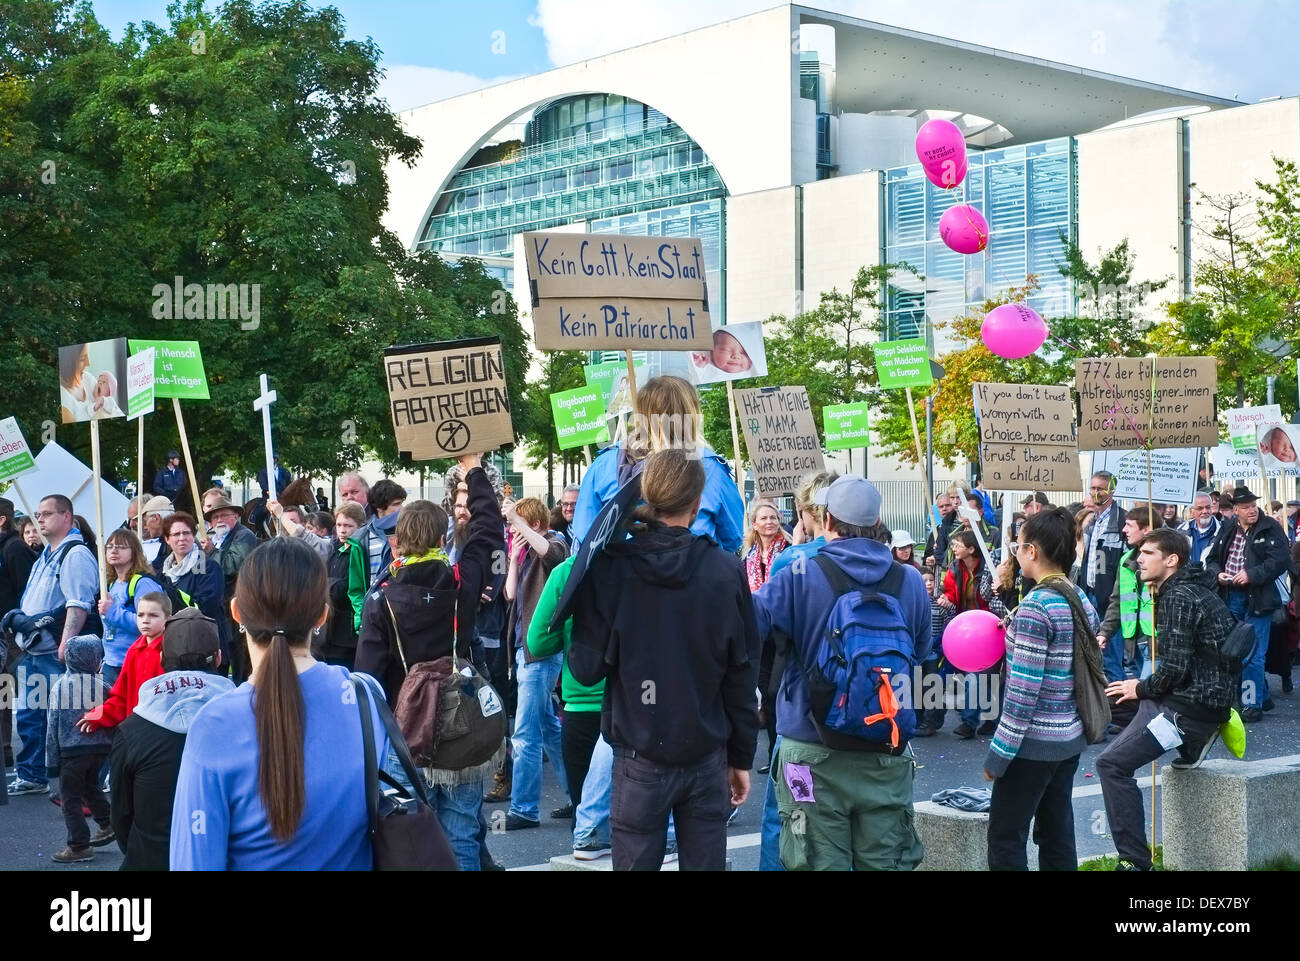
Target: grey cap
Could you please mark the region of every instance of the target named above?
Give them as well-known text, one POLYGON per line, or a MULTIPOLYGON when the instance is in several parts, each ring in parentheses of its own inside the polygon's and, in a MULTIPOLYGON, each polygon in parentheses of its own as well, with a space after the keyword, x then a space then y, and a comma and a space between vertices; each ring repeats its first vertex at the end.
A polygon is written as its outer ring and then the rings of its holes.
POLYGON ((880 492, 869 480, 858 476, 844 476, 817 492, 813 499, 814 504, 826 507, 828 513, 838 521, 858 527, 869 527, 879 523, 882 503, 880 492))

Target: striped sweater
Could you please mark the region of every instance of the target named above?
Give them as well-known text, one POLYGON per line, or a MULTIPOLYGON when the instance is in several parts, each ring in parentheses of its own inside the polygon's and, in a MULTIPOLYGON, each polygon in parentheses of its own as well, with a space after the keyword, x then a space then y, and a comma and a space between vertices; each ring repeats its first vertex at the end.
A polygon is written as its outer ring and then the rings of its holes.
MULTIPOLYGON (((1007 633, 1007 664, 1004 701, 1000 721, 985 762, 985 771, 1000 777, 1014 758, 1046 761, 1063 760, 1081 753, 1087 744, 1075 704, 1072 660, 1074 633, 1070 604, 1054 591, 1036 590, 1026 596, 1017 610, 1007 633)), ((1076 586, 1095 636, 1099 623, 1094 609, 1076 586)))

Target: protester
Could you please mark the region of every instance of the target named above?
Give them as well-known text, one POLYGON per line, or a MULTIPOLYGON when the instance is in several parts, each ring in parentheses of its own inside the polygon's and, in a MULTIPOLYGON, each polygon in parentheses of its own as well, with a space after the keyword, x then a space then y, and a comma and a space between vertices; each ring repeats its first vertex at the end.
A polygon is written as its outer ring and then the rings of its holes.
POLYGON ((726 858, 726 823, 731 808, 746 801, 757 730, 755 690, 759 646, 751 599, 741 562, 717 549, 712 538, 691 533, 708 484, 708 467, 681 449, 664 449, 648 457, 641 478, 644 501, 629 539, 608 544, 600 563, 589 569, 575 599, 570 666, 577 682, 590 685, 608 677, 603 734, 614 750, 611 826, 614 870, 659 870, 666 850, 669 814, 674 817, 681 869, 723 870, 726 858))
POLYGON ((1140 542, 1138 560, 1142 580, 1156 597, 1156 630, 1160 645, 1160 661, 1150 677, 1112 682, 1106 693, 1121 702, 1137 700, 1135 719, 1108 745, 1096 762, 1108 822, 1120 860, 1117 870, 1144 871, 1151 869, 1151 853, 1147 845, 1143 800, 1133 773, 1177 746, 1179 753, 1173 768, 1196 768, 1208 754, 1238 695, 1237 665, 1218 653, 1235 622, 1222 601, 1201 582, 1200 572, 1190 563, 1187 539, 1168 529, 1149 532, 1140 542))
MULTIPOLYGON (((478 601, 492 572, 493 559, 505 550, 499 511, 489 479, 480 465, 481 454, 463 454, 459 459, 469 491, 470 530, 454 572, 440 546, 447 529, 447 515, 429 500, 412 500, 401 509, 395 529, 396 556, 365 599, 356 654, 356 669, 379 678, 390 704, 394 705, 407 672, 416 665, 452 656, 454 646, 458 659, 469 662, 478 601)), ((483 781, 496 766, 496 757, 484 764, 458 770, 431 767, 423 769, 430 788, 430 799, 462 871, 480 870, 479 817, 484 790, 483 781)), ((399 769, 398 756, 390 751, 385 767, 392 773, 399 769)), ((382 489, 383 480, 371 492, 382 489)))
POLYGON ((964 531, 973 534, 977 531, 987 547, 996 546, 997 529, 989 522, 981 514, 984 502, 977 491, 969 491, 964 496, 967 511, 958 513, 958 525, 947 539, 947 555, 945 559, 945 567, 950 571, 957 562, 953 547, 953 538, 957 532, 964 531), (975 512, 976 520, 972 526, 971 512, 975 512))
POLYGON ((323 487, 317 487, 315 493, 318 512, 330 513, 330 504, 323 487))
POLYGON ((156 497, 164 497, 174 503, 181 492, 185 490, 188 480, 186 473, 180 465, 181 458, 179 452, 174 449, 167 452, 165 466, 156 473, 153 483, 152 494, 156 497))
POLYGON ((704 440, 699 397, 694 387, 681 377, 661 376, 650 379, 636 394, 633 431, 628 441, 607 447, 597 455, 583 478, 571 530, 575 543, 581 545, 599 512, 625 482, 638 472, 649 454, 675 446, 688 449, 701 460, 706 472, 706 485, 700 509, 692 527, 694 533, 712 536, 726 552, 734 552, 741 546, 745 511, 735 480, 725 460, 708 448, 704 440))
POLYGON ((1297 535, 1297 530, 1300 529, 1300 500, 1288 500, 1286 506, 1286 520, 1285 529, 1287 532, 1289 540, 1295 542, 1297 535))
MULTIPOLYGON (((1006 612, 996 594, 992 573, 987 569, 975 535, 969 527, 962 527, 949 538, 954 561, 943 579, 943 596, 938 603, 945 607, 950 618, 971 610, 989 611, 1002 618, 1006 612)), ((997 666, 982 672, 965 672, 966 706, 960 710, 961 721, 952 733, 962 740, 994 734, 997 724, 996 716, 981 720, 979 692, 982 683, 987 687, 988 679, 997 675, 997 666)), ((930 716, 937 719, 936 729, 942 724, 943 712, 930 716)))
POLYGON ((142 509, 143 531, 141 535, 143 549, 147 560, 156 570, 160 569, 170 551, 163 538, 162 529, 164 520, 174 512, 173 503, 166 497, 154 496, 145 503, 142 509))
POLYGON ((1074 555, 1075 535, 1073 519, 1065 509, 1050 508, 1026 519, 1015 555, 1026 577, 1038 585, 1026 595, 1013 616, 1007 635, 1007 676, 1002 715, 985 761, 985 778, 994 782, 988 829, 988 861, 990 870, 1027 870, 1026 845, 1032 820, 1041 870, 1077 870, 1072 801, 1073 779, 1086 739, 1075 701, 1074 645, 1092 643, 1100 621, 1082 591, 1064 577, 1074 555), (1090 628, 1087 636, 1077 637, 1072 603, 1043 582, 1055 580, 1078 598, 1090 628))
POLYGON ((790 546, 790 538, 782 529, 779 511, 771 501, 759 499, 750 504, 741 553, 744 558, 747 578, 751 591, 755 591, 768 580, 774 558, 790 546))
POLYGON ((1249 619, 1256 631, 1256 646, 1243 660, 1241 686, 1242 721, 1256 723, 1274 706, 1268 692, 1264 668, 1272 615, 1283 604, 1276 579, 1290 568, 1290 555, 1286 535, 1278 522, 1260 514, 1256 496, 1247 487, 1238 486, 1231 495, 1235 516, 1225 521, 1205 560, 1205 570, 1215 581, 1230 613, 1239 620, 1249 619))
POLYGON ((156 591, 139 595, 135 603, 139 636, 127 650, 122 667, 106 700, 86 712, 79 722, 82 730, 88 733, 101 729, 116 727, 136 709, 140 685, 162 673, 161 650, 165 622, 172 612, 171 601, 164 592, 156 591))
POLYGON ((371 515, 369 501, 369 484, 358 472, 347 472, 340 477, 338 482, 340 502, 354 502, 366 512, 367 521, 371 515))
POLYGON ((1155 637, 1151 594, 1148 586, 1139 583, 1137 548, 1149 531, 1149 514, 1146 508, 1133 508, 1127 512, 1123 530, 1129 548, 1120 558, 1116 579, 1096 641, 1104 651, 1112 644, 1122 645, 1126 665, 1132 665, 1135 676, 1144 677, 1148 675, 1152 666, 1148 657, 1150 640, 1155 637))
MULTIPOLYGON (((1084 590, 1099 618, 1105 618, 1117 575, 1120 557, 1126 550, 1123 529, 1126 515, 1113 498, 1114 476, 1107 471, 1098 471, 1092 476, 1090 492, 1097 505, 1097 515, 1085 538, 1081 577, 1084 590)), ((1103 650, 1103 664, 1108 681, 1123 680, 1123 646, 1117 645, 1103 650)))
POLYGON ((919 571, 922 567, 915 561, 914 550, 915 542, 910 533, 904 530, 893 531, 891 542, 891 554, 896 562, 906 565, 916 567, 919 571))
POLYGON ((234 690, 234 684, 224 676, 217 625, 194 608, 185 608, 166 621, 161 650, 162 673, 140 688, 136 710, 118 726, 111 753, 111 819, 118 846, 125 855, 121 870, 168 871, 174 795, 187 733, 200 710, 218 696, 234 690))
POLYGON ((562 538, 569 547, 572 553, 576 543, 571 530, 579 492, 581 488, 575 484, 570 484, 565 487, 561 494, 560 501, 552 511, 550 518, 550 529, 562 538))
POLYGON ((268 509, 280 525, 284 535, 301 539, 318 554, 327 565, 336 546, 332 537, 322 536, 311 529, 302 516, 299 508, 285 507, 277 499, 267 503, 268 509))
POLYGON ((327 663, 345 667, 351 671, 354 663, 366 586, 360 583, 364 578, 362 571, 361 548, 352 535, 365 523, 365 513, 355 502, 343 501, 336 510, 335 523, 338 545, 331 553, 327 563, 331 612, 324 639, 320 644, 315 656, 327 663))
MULTIPOLYGON (((947 625, 955 615, 955 607, 940 593, 936 594, 934 573, 928 569, 923 571, 923 579, 927 593, 930 597, 933 645, 922 663, 922 691, 932 675, 943 675, 940 666, 942 659, 942 637, 947 625)), ((917 724, 913 737, 932 737, 942 728, 947 712, 940 701, 939 705, 927 706, 917 709, 917 724)))
POLYGON ((1035 491, 1021 501, 1021 505, 1024 510, 1025 519, 1052 507, 1050 500, 1044 492, 1040 491, 1035 491))
POLYGON ((66 847, 50 856, 52 860, 60 863, 83 862, 93 860, 92 848, 111 843, 114 838, 108 803, 100 789, 100 773, 110 753, 112 732, 86 732, 80 728, 79 721, 86 704, 102 702, 107 691, 99 674, 102 660, 101 640, 93 634, 70 638, 64 646, 65 672, 56 679, 49 692, 48 732, 44 746, 47 775, 60 777, 60 801, 67 833, 66 847), (100 828, 91 836, 83 812, 83 802, 100 828))
POLYGON ((407 497, 406 489, 386 478, 376 483, 369 493, 372 519, 353 535, 360 546, 365 565, 367 588, 374 584, 381 572, 386 570, 394 559, 388 538, 394 533, 399 513, 407 497))
POLYGON ((939 496, 935 501, 934 509, 938 516, 938 523, 928 536, 923 556, 924 566, 933 570, 939 565, 945 563, 948 556, 948 539, 960 523, 957 510, 957 500, 950 491, 939 496))
MULTIPOLYGON (((824 527, 824 508, 812 502, 815 494, 835 481, 840 476, 834 471, 821 471, 804 478, 795 494, 795 508, 798 519, 792 539, 793 543, 774 557, 769 574, 769 579, 798 558, 808 559, 816 555, 827 542, 824 527)), ((773 680, 779 683, 780 671, 773 680)))
POLYGON ((916 720, 910 703, 899 706, 891 719, 882 700, 883 720, 875 722, 885 739, 868 740, 818 727, 813 721, 806 671, 813 652, 821 645, 830 618, 844 612, 863 588, 878 588, 891 595, 894 604, 851 607, 874 630, 887 631, 911 667, 926 660, 932 645, 930 601, 919 573, 893 564, 888 547, 879 541, 881 497, 875 486, 860 476, 841 477, 814 497, 826 510, 827 544, 809 564, 784 569, 753 596, 761 638, 779 633, 790 639, 791 651, 777 702, 777 730, 783 739, 773 769, 782 824, 780 842, 781 861, 786 870, 913 869, 919 863, 923 849, 913 827, 912 800, 915 763, 907 744, 916 720), (827 576, 836 571, 854 586, 837 585, 827 576), (884 589, 891 578, 899 583, 895 591, 884 589))
POLYGON ((105 555, 110 581, 109 596, 99 599, 98 610, 103 628, 103 681, 111 689, 120 673, 128 651, 140 635, 136 613, 136 601, 149 594, 163 591, 136 535, 128 530, 118 529, 109 534, 105 546, 105 555))
POLYGON ((1235 515, 1235 507, 1231 493, 1226 490, 1219 495, 1218 502, 1219 509, 1218 513, 1222 522, 1226 522, 1232 519, 1235 515))
MULTIPOLYGON (((518 686, 512 756, 513 775, 511 801, 505 824, 506 831, 538 827, 540 823, 539 803, 541 791, 543 749, 550 760, 562 790, 569 793, 563 765, 560 725, 550 696, 561 673, 563 656, 559 652, 540 659, 531 655, 525 643, 536 606, 549 576, 570 553, 565 541, 547 530, 548 511, 538 498, 527 498, 516 503, 507 498, 501 510, 513 533, 504 592, 509 603, 505 633, 515 651, 515 672, 518 686)), ((562 808, 552 815, 566 818, 572 813, 562 808)))
MULTIPOLYGON (((253 671, 247 684, 209 702, 191 722, 182 756, 172 813, 169 859, 172 870, 370 870, 372 862, 362 731, 351 680, 345 668, 318 663, 309 655, 310 634, 328 618, 328 591, 325 567, 311 549, 291 538, 277 538, 251 551, 240 572, 231 611, 247 636, 253 671)), ((381 757, 388 753, 386 730, 372 704, 375 748, 381 757)))
POLYGON ((1207 553, 1217 537, 1223 522, 1213 513, 1214 501, 1210 494, 1199 491, 1194 497, 1189 520, 1177 529, 1188 536, 1191 542, 1190 562, 1204 564, 1207 553))
MULTIPOLYGON (((284 492, 292 483, 293 479, 288 470, 281 466, 278 453, 273 453, 273 467, 276 493, 277 497, 282 497, 284 492)), ((256 478, 263 499, 270 499, 270 493, 268 487, 268 478, 267 469, 264 465, 257 473, 256 478)))
POLYGON ((33 553, 33 562, 42 549, 43 545, 40 532, 34 519, 27 515, 18 522, 18 529, 24 543, 33 553))
POLYGON ((207 616, 216 621, 222 643, 223 663, 228 663, 230 657, 229 624, 225 615, 225 578, 221 567, 214 563, 209 563, 202 549, 195 541, 196 519, 186 512, 174 512, 163 523, 163 534, 170 551, 161 568, 155 568, 207 616))
MULTIPOLYGON (((20 529, 15 522, 15 506, 11 500, 0 496, 0 611, 7 612, 19 606, 36 558, 30 546, 25 542, 20 529)), ((28 518, 22 519, 30 523, 28 518)))
POLYGON ((92 612, 98 584, 97 557, 87 548, 81 532, 73 526, 73 508, 69 498, 56 494, 42 498, 35 517, 48 545, 33 565, 19 606, 0 618, 0 635, 13 635, 14 641, 25 653, 26 688, 19 688, 15 723, 22 746, 15 760, 17 779, 9 788, 9 795, 46 794, 49 789, 44 758, 47 723, 46 704, 41 692, 47 692, 63 669, 64 647, 69 638, 81 636, 92 612))
MULTIPOLYGON (((240 509, 229 501, 222 493, 205 508, 205 521, 213 525, 213 532, 209 541, 212 546, 210 562, 220 569, 224 583, 224 598, 234 597, 239 571, 250 553, 259 543, 256 534, 241 522, 240 509)), ((224 623, 230 658, 229 666, 234 684, 241 684, 248 679, 251 668, 245 639, 235 628, 227 606, 223 603, 223 611, 217 623, 224 623)))

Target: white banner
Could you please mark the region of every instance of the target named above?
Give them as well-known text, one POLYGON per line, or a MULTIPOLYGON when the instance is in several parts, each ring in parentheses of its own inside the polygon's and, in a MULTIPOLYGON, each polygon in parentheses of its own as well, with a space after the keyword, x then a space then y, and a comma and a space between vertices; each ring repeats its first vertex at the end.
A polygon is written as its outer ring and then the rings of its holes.
MULTIPOLYGON (((1150 454, 1151 473, 1150 496, 1155 503, 1189 505, 1193 502, 1196 487, 1200 448, 1169 448, 1152 450, 1150 454)), ((1093 454, 1092 471, 1107 470, 1115 476, 1114 497, 1145 502, 1148 498, 1147 451, 1124 451, 1098 451, 1093 454)))

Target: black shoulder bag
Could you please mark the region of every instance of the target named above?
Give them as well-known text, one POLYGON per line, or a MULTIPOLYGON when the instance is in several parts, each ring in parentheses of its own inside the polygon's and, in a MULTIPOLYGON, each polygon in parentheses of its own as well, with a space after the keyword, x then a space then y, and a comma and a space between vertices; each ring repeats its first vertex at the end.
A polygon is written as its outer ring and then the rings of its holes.
POLYGON ((352 680, 356 690, 363 735, 368 818, 373 857, 373 871, 411 870, 458 870, 456 859, 435 812, 429 802, 422 775, 416 767, 388 706, 382 698, 375 699, 376 709, 414 791, 409 791, 379 767, 370 709, 372 694, 369 684, 353 673, 352 680), (386 784, 398 791, 395 795, 382 792, 381 784, 386 784))

